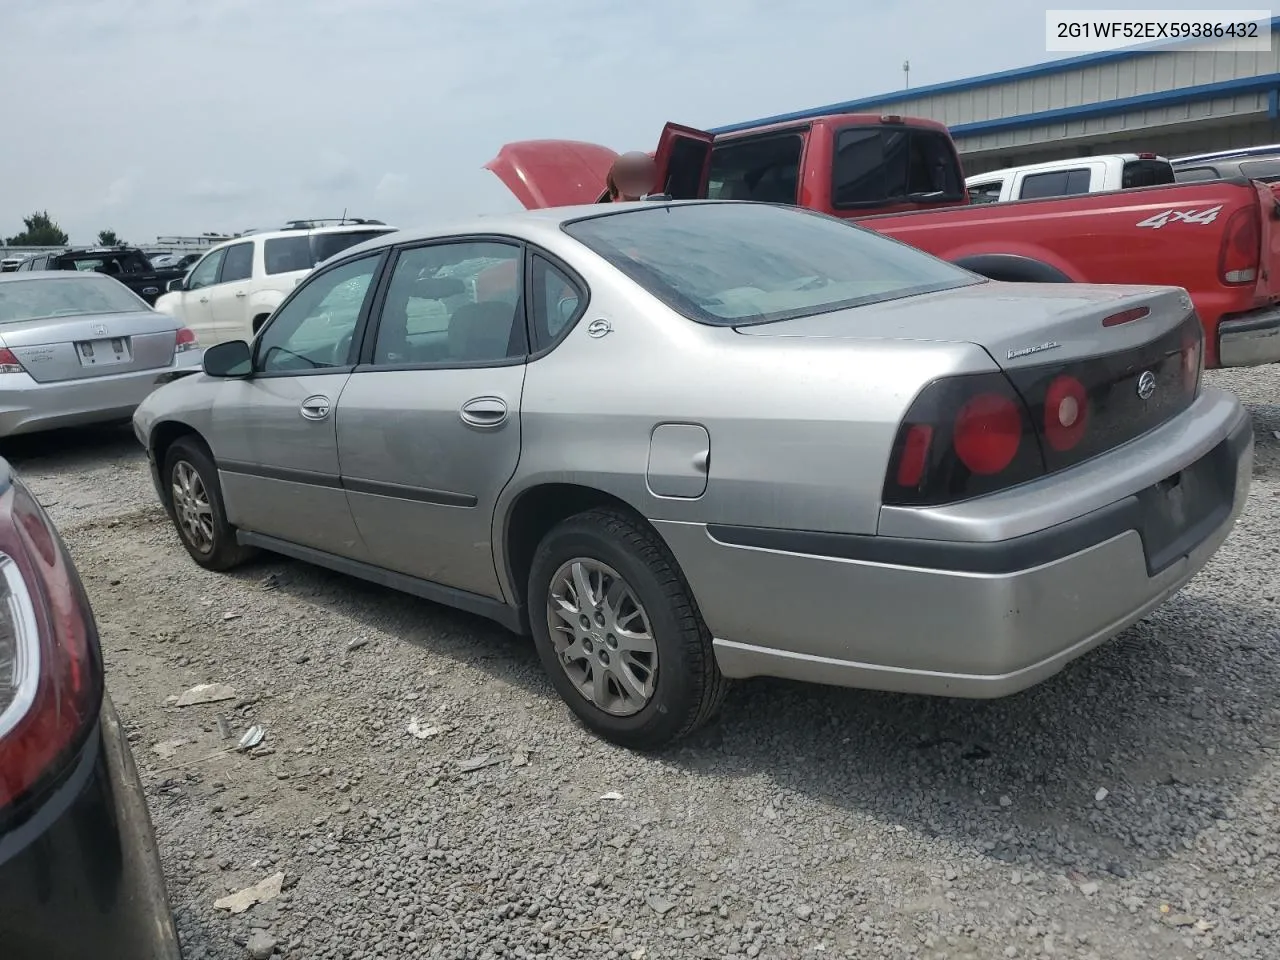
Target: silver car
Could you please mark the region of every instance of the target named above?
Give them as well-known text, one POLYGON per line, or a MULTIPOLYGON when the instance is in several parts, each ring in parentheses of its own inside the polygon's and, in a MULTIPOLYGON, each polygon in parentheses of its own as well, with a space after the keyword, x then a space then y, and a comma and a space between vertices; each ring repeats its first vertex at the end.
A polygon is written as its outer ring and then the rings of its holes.
POLYGON ((231 341, 208 349, 203 374, 160 388, 140 406, 133 424, 153 463, 158 493, 197 564, 226 570, 259 548, 332 568, 482 615, 531 636, 558 692, 594 732, 621 745, 652 749, 693 731, 717 710, 729 679, 766 675, 852 687, 969 697, 997 697, 1032 685, 1134 622, 1188 582, 1227 537, 1248 493, 1254 444, 1250 419, 1232 394, 1201 385, 1202 330, 1187 294, 1176 288, 995 283, 868 230, 794 207, 715 201, 648 201, 498 215, 364 242, 317 269, 282 304, 252 344, 231 341))
POLYGON ((0 275, 0 438, 61 427, 129 420, 140 401, 160 383, 199 371, 202 353, 194 335, 170 317, 157 312, 116 279, 92 272, 42 271, 0 275))

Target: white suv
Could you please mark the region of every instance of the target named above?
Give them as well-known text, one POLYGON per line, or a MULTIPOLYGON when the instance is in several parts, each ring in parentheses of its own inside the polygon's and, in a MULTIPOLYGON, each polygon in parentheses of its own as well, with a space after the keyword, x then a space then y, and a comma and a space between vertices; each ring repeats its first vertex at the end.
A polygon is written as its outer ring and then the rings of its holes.
POLYGON ((174 317, 194 332, 204 348, 228 340, 251 340, 266 319, 305 275, 318 263, 354 245, 398 229, 378 221, 348 219, 336 225, 325 225, 325 221, 296 221, 282 230, 248 234, 217 245, 194 264, 185 278, 172 281, 167 292, 157 300, 153 308, 174 317))

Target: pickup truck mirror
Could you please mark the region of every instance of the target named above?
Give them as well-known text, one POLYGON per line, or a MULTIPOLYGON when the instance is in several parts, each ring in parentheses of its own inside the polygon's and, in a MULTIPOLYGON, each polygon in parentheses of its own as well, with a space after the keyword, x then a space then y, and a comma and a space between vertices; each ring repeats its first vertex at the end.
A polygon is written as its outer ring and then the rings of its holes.
POLYGON ((234 340, 220 343, 207 348, 204 353, 202 364, 204 373, 210 377, 227 378, 246 377, 252 373, 252 352, 248 342, 241 340, 234 340))
POLYGON ((185 277, 180 277, 169 281, 166 288, 168 292, 176 292, 184 289, 185 277))

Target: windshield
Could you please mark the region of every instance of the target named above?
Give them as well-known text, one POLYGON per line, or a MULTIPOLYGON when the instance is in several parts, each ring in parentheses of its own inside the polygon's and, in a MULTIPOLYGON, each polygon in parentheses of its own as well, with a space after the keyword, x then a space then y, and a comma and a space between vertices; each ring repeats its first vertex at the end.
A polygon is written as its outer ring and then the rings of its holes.
POLYGON ((149 309, 145 303, 119 282, 90 274, 84 277, 35 278, 0 282, 0 324, 57 317, 130 312, 149 309))
POLYGON ((791 207, 724 201, 638 209, 566 223, 563 229, 681 314, 699 322, 721 325, 768 322, 816 314, 983 282, 979 277, 918 250, 833 217, 791 207))

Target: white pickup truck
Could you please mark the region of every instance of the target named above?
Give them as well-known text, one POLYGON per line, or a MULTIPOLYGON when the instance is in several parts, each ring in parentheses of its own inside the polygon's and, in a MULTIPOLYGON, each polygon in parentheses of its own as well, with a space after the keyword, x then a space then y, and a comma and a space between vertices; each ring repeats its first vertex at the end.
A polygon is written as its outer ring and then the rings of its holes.
POLYGON ((1151 153, 1105 155, 1067 159, 991 171, 966 178, 966 186, 971 203, 986 203, 1043 198, 1119 190, 1175 183, 1174 169, 1168 160, 1151 153))

